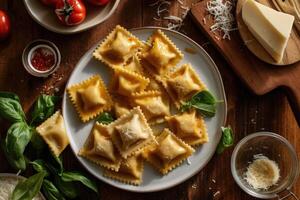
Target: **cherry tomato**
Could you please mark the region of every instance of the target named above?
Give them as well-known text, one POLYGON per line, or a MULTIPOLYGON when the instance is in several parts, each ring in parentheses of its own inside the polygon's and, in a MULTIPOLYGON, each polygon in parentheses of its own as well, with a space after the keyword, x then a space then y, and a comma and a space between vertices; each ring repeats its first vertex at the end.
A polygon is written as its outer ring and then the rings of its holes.
POLYGON ((2 40, 8 37, 8 36, 10 32, 10 21, 9 17, 6 13, 5 11, 0 10, 0 40, 2 40))
POLYGON ((81 23, 85 19, 86 15, 86 9, 84 5, 81 0, 57 0, 55 12, 60 21, 64 24, 70 26, 77 25, 81 23))
POLYGON ((111 1, 109 0, 87 0, 88 2, 92 4, 97 6, 101 6, 105 5, 109 2, 111 1))
POLYGON ((55 7, 57 0, 41 0, 42 3, 47 6, 55 7))

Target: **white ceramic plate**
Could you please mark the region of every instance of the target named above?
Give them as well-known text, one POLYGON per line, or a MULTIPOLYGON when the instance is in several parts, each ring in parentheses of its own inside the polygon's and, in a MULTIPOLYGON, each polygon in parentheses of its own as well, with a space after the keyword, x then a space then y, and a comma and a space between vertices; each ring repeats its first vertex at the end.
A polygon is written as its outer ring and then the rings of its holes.
POLYGON ((87 11, 87 15, 85 20, 80 24, 76 26, 66 26, 61 24, 55 14, 53 8, 50 8, 42 4, 40 0, 23 0, 26 8, 31 17, 38 23, 45 28, 51 31, 62 34, 70 34, 80 32, 86 30, 95 26, 101 23, 110 17, 113 13, 119 4, 120 0, 112 0, 106 5, 102 7, 100 6, 92 6, 87 3, 85 3, 87 11))
MULTIPOLYGON (((163 176, 146 163, 143 176, 143 183, 139 186, 128 185, 103 177, 101 168, 86 159, 77 156, 82 165, 92 174, 99 179, 118 188, 136 192, 148 192, 162 190, 176 185, 186 180, 198 172, 206 165, 213 155, 221 136, 220 127, 224 125, 226 118, 226 99, 222 81, 219 71, 213 61, 203 49, 189 38, 175 31, 163 30, 166 34, 185 55, 180 64, 187 63, 191 63, 200 77, 204 82, 215 97, 219 100, 223 100, 225 102, 218 104, 216 116, 210 119, 204 120, 206 121, 210 142, 197 149, 195 153, 189 158, 190 164, 185 162, 167 175, 163 176), (196 50, 196 54, 191 54, 184 51, 185 48, 192 48, 196 50)), ((63 113, 71 147, 76 156, 92 129, 94 121, 85 124, 81 122, 65 91, 63 101, 63 113)), ((66 88, 85 79, 94 74, 100 74, 107 85, 109 82, 110 74, 108 68, 98 61, 92 58, 92 53, 96 46, 94 46, 81 58, 69 79, 66 88)), ((130 31, 135 35, 142 40, 146 40, 156 28, 152 27, 147 27, 130 31)))

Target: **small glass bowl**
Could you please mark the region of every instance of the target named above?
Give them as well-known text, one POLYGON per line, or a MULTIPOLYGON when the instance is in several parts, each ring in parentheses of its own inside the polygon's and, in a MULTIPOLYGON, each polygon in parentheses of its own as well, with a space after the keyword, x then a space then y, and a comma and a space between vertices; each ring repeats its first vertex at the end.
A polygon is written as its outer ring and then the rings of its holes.
POLYGON ((236 146, 233 152, 231 159, 231 171, 234 178, 237 184, 247 193, 252 196, 263 199, 268 199, 273 198, 280 197, 280 194, 290 190, 297 178, 299 173, 299 165, 297 155, 294 149, 290 143, 283 137, 277 134, 270 132, 258 132, 249 135, 242 139, 236 146), (253 162, 254 155, 261 154, 276 162, 280 170, 280 177, 278 183, 267 190, 256 190, 248 184, 244 178, 249 164, 253 162))
POLYGON ((22 58, 22 62, 24 67, 27 71, 29 73, 34 76, 41 77, 46 77, 53 73, 57 70, 60 65, 61 59, 61 55, 59 50, 55 44, 51 42, 46 40, 38 39, 39 40, 35 40, 28 44, 23 51, 22 58), (45 48, 49 50, 49 51, 53 53, 55 62, 53 66, 47 70, 43 71, 38 70, 33 67, 30 61, 33 51, 39 48, 45 48))

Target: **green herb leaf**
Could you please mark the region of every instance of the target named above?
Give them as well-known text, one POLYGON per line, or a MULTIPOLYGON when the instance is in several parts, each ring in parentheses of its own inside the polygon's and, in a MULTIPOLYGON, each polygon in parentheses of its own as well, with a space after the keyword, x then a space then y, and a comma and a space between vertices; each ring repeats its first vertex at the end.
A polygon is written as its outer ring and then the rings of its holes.
POLYGON ((233 132, 231 128, 232 127, 221 127, 222 132, 222 136, 217 148, 217 153, 220 154, 226 149, 224 148, 227 148, 233 145, 234 143, 234 137, 233 132))
POLYGON ((61 157, 57 157, 52 151, 49 151, 49 159, 48 168, 51 168, 52 173, 60 175, 62 175, 62 174, 64 170, 62 159, 61 157))
POLYGON ((32 114, 32 119, 31 124, 37 125, 42 122, 46 120, 48 118, 53 114, 55 110, 55 106, 59 99, 60 98, 56 96, 44 95, 40 95, 38 99, 35 103, 32 114))
POLYGON ((54 182, 57 187, 62 194, 66 197, 70 199, 73 199, 77 197, 78 195, 78 191, 74 183, 72 182, 67 182, 63 181, 61 176, 55 176, 54 182))
POLYGON ((96 121, 103 124, 107 124, 105 125, 109 124, 115 120, 113 116, 112 117, 111 113, 105 112, 103 112, 97 119, 96 121))
POLYGON ((0 97, 0 117, 4 118, 8 120, 13 123, 18 122, 25 121, 25 115, 23 111, 22 107, 18 101, 12 98, 10 98, 0 97))
POLYGON ((33 148, 35 149, 36 155, 40 156, 43 152, 43 151, 46 147, 46 145, 43 139, 42 138, 37 132, 35 128, 31 127, 32 135, 32 136, 30 141, 33 148))
POLYGON ((1 146, 3 150, 4 154, 6 157, 10 165, 11 166, 15 169, 18 170, 22 170, 23 172, 26 168, 26 164, 25 157, 23 156, 17 159, 16 159, 9 155, 9 153, 7 151, 6 145, 4 139, 1 143, 1 146))
POLYGON ((45 179, 43 182, 42 189, 43 193, 45 196, 47 200, 65 200, 65 199, 58 189, 56 187, 51 181, 45 179))
POLYGON ((63 181, 68 182, 77 182, 75 181, 81 182, 81 183, 95 192, 98 193, 98 191, 97 186, 95 182, 89 179, 85 176, 78 172, 63 172, 62 176, 61 176, 63 181))
POLYGON ((17 122, 13 124, 8 130, 5 141, 7 151, 9 154, 9 156, 11 156, 16 159, 18 159, 23 156, 23 155, 25 148, 30 141, 32 134, 32 133, 29 126, 24 122, 17 122))
POLYGON ((180 109, 181 113, 182 112, 186 111, 192 108, 192 107, 197 109, 196 110, 203 116, 206 117, 212 117, 215 115, 216 111, 216 103, 217 103, 214 97, 209 91, 206 90, 199 92, 193 96, 192 97, 191 99, 186 102, 183 103, 180 109))
POLYGON ((20 100, 18 96, 14 93, 1 91, 0 93, 0 97, 8 98, 13 99, 19 102, 20 102, 20 100))
POLYGON ((47 164, 44 160, 38 159, 29 163, 32 164, 33 169, 37 172, 40 172, 45 171, 46 173, 45 177, 46 175, 46 177, 49 176, 48 167, 47 169, 47 164))
POLYGON ((46 172, 44 171, 42 171, 28 178, 27 180, 19 182, 15 188, 12 194, 11 200, 32 200, 38 193, 39 192, 43 182, 46 172))

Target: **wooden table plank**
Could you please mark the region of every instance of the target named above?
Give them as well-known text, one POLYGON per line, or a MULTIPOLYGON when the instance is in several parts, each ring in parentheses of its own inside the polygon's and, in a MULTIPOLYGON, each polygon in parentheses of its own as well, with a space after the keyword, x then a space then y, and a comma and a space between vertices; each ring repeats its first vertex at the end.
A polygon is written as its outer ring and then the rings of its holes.
MULTIPOLYGON (((40 92, 45 90, 45 86, 53 85, 62 91, 69 75, 82 55, 97 42, 110 32, 115 25, 120 24, 128 28, 155 25, 166 25, 167 22, 163 22, 152 20, 156 13, 155 8, 148 5, 154 1, 146 0, 122 0, 117 10, 110 19, 98 26, 85 32, 73 35, 64 36, 47 31, 32 20, 19 0, 9 1, 0 1, 0 8, 8 9, 12 17, 13 33, 9 40, 0 44, 0 90, 7 90, 15 92, 19 95, 24 105, 25 110, 28 110, 40 92), (36 38, 43 38, 53 41, 60 48, 62 55, 62 64, 56 75, 45 79, 35 78, 27 74, 21 63, 21 53, 26 44, 36 38), (59 80, 62 74, 63 78, 59 80)), ((250 93, 235 75, 223 58, 208 41, 192 21, 190 16, 186 16, 182 30, 205 49, 215 61, 221 73, 224 83, 228 101, 228 116, 227 123, 231 125, 235 132, 237 141, 250 133, 262 130, 272 131, 280 134, 287 138, 296 148, 299 155, 300 142, 299 129, 285 95, 280 89, 259 97, 250 93)), ((120 190, 98 180, 101 199, 118 200, 142 199, 146 200, 159 199, 174 199, 178 200, 189 199, 213 199, 214 192, 221 191, 214 199, 239 200, 254 199, 247 195, 235 184, 230 171, 230 165, 231 149, 220 155, 215 155, 206 167, 199 173, 190 179, 175 187, 164 191, 146 194, 133 193, 120 190)), ((85 171, 79 163, 69 147, 63 154, 65 168, 85 171)), ((0 150, 0 172, 13 172, 0 150)), ((96 196, 84 190, 80 199, 98 199, 96 196)), ((174 0, 171 13, 178 14, 180 10, 178 3, 174 0)), ((300 181, 297 181, 293 191, 300 197, 300 181)), ((184 5, 191 5, 196 0, 186 0, 184 5)), ((5 137, 5 131, 1 129, 1 137, 5 137)))

